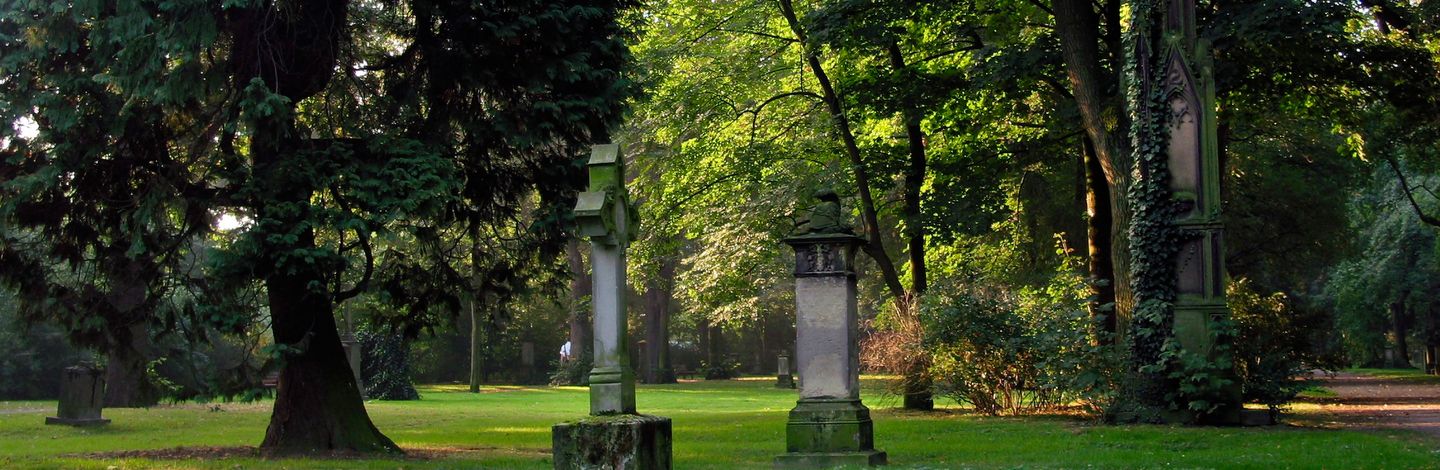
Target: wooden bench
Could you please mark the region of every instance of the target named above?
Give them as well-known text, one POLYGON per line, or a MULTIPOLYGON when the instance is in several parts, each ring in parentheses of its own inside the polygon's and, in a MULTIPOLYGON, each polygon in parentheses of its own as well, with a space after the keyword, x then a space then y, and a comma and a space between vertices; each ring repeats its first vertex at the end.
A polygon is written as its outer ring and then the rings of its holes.
POLYGON ((280 376, 279 371, 268 374, 262 381, 262 386, 269 389, 277 388, 280 376))
POLYGON ((693 379, 695 378, 697 373, 695 370, 684 367, 677 367, 674 372, 676 378, 685 378, 687 377, 693 379))

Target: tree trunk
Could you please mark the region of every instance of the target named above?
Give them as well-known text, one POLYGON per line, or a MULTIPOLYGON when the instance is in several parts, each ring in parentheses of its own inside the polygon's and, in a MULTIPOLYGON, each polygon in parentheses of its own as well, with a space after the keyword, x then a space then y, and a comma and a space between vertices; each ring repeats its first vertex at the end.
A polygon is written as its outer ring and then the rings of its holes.
POLYGON ((112 331, 108 339, 104 407, 119 408, 147 407, 158 403, 158 391, 148 376, 148 352, 150 343, 148 329, 144 324, 140 323, 112 331))
POLYGON ((568 241, 566 250, 568 267, 571 275, 570 292, 569 341, 571 345, 571 354, 573 358, 590 358, 589 349, 593 347, 590 340, 592 327, 588 305, 588 300, 591 295, 591 280, 585 265, 585 257, 581 247, 581 241, 578 237, 568 241))
POLYGON ((293 117, 294 106, 325 89, 336 68, 335 64, 347 22, 348 0, 316 0, 304 2, 256 2, 231 9, 225 27, 232 39, 228 61, 237 85, 259 80, 270 90, 286 97, 291 109, 266 116, 252 116, 250 150, 255 195, 250 198, 257 218, 257 239, 262 241, 261 275, 267 291, 274 341, 286 349, 271 419, 261 446, 268 452, 295 453, 334 450, 399 452, 399 448, 372 425, 339 340, 327 278, 320 265, 293 254, 316 252, 314 219, 309 206, 317 181, 305 171, 295 171, 300 132, 293 117))
POLYGON ((1396 351, 1394 363, 1389 367, 1404 368, 1412 367, 1409 354, 1407 337, 1408 333, 1407 323, 1405 320, 1405 302, 1403 296, 1401 301, 1391 303, 1390 308, 1392 315, 1392 324, 1393 340, 1396 351))
POLYGON ((646 357, 645 361, 646 369, 643 374, 646 383, 676 383, 677 381, 670 363, 669 350, 669 339, 670 307, 673 291, 673 280, 676 268, 676 261, 666 258, 661 263, 657 278, 650 281, 644 296, 644 303, 646 311, 646 357))
MULTIPOLYGON (((915 296, 923 295, 927 287, 925 256, 925 233, 922 219, 921 192, 926 177, 927 167, 927 159, 925 149, 925 136, 921 127, 921 116, 914 104, 907 99, 903 106, 904 111, 903 119, 907 137, 908 163, 904 173, 903 194, 903 216, 911 282, 910 295, 915 296)), ((897 72, 905 70, 906 66, 902 53, 897 43, 891 42, 887 48, 891 66, 897 72)))
POLYGON ((1110 201, 1111 197, 1110 189, 1092 142, 1088 136, 1083 138, 1084 144, 1085 208, 1088 215, 1087 224, 1089 283, 1091 289, 1092 299, 1087 306, 1092 320, 1100 331, 1097 340, 1108 338, 1110 343, 1116 340, 1112 335, 1118 331, 1115 307, 1114 270, 1112 244, 1112 222, 1110 201))
MULTIPOLYGON (((261 447, 269 452, 288 453, 310 453, 335 450, 399 452, 398 446, 377 430, 369 418, 340 343, 328 295, 310 290, 305 286, 324 285, 323 277, 313 270, 279 271, 266 279, 275 343, 295 348, 295 352, 287 355, 278 383, 272 416, 261 447)), ((314 246, 312 233, 305 229, 300 246, 314 246)))
POLYGON ((1132 159, 1126 138, 1129 126, 1119 97, 1106 91, 1118 89, 1118 77, 1104 72, 1098 45, 1100 38, 1100 15, 1094 10, 1092 2, 1085 0, 1051 0, 1066 69, 1085 132, 1092 144, 1100 168, 1109 186, 1109 205, 1111 218, 1110 243, 1116 314, 1120 319, 1128 318, 1134 302, 1129 271, 1129 243, 1127 230, 1132 216, 1125 194, 1131 182, 1132 159), (1107 117, 1119 118, 1113 129, 1107 126, 1107 117))
POLYGON ((481 347, 483 340, 482 322, 483 296, 481 300, 476 300, 472 294, 468 299, 469 317, 470 321, 469 344, 470 359, 469 368, 469 392, 478 394, 483 378, 483 360, 481 347))
POLYGON ((875 261, 882 274, 882 278, 890 293, 898 301, 903 301, 909 297, 900 279, 894 264, 884 246, 882 234, 879 228, 876 206, 869 182, 870 177, 841 101, 828 76, 817 52, 809 47, 805 32, 790 0, 778 0, 781 11, 794 35, 802 46, 806 62, 821 89, 823 101, 841 139, 843 149, 850 162, 859 195, 862 221, 867 241, 864 250, 875 261))

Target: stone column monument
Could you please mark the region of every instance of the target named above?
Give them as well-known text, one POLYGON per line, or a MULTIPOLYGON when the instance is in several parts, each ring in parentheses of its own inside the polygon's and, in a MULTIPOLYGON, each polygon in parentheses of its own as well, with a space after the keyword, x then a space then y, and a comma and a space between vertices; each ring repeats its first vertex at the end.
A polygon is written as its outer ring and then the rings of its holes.
POLYGON ((796 357, 800 381, 798 405, 789 413, 786 436, 787 453, 777 456, 774 462, 777 467, 817 467, 882 465, 886 463, 886 453, 875 449, 873 443, 873 424, 868 411, 860 400, 857 321, 855 257, 864 240, 854 234, 840 209, 838 196, 829 189, 815 193, 820 202, 798 227, 794 235, 784 240, 796 253, 795 280, 797 344, 796 357))
POLYGON ((618 145, 595 145, 588 164, 589 190, 580 194, 574 211, 580 235, 590 239, 592 251, 592 290, 594 367, 589 375, 590 399, 590 417, 552 426, 553 463, 555 469, 667 469, 671 467, 671 422, 668 418, 636 414, 635 379, 629 363, 626 335, 626 266, 625 251, 638 229, 636 214, 630 204, 625 186, 624 162, 618 145))
MULTIPOLYGON (((1207 42, 1196 39, 1195 0, 1167 0, 1164 18, 1164 35, 1171 38, 1159 59, 1164 68, 1164 82, 1149 85, 1162 88, 1169 101, 1167 163, 1170 178, 1169 187, 1180 210, 1173 222, 1186 236, 1175 259, 1176 285, 1174 307, 1174 335, 1184 349, 1206 355, 1213 355, 1217 339, 1214 325, 1231 317, 1226 300, 1222 208, 1220 193, 1221 170, 1219 159, 1213 67, 1207 42)), ((1227 393, 1227 402, 1207 419, 1218 424, 1240 423, 1242 406, 1239 386, 1227 393)))
POLYGON ((96 426, 110 423, 109 419, 102 418, 101 414, 105 393, 105 370, 89 365, 77 365, 65 369, 61 385, 61 396, 58 404, 57 417, 46 417, 46 425, 57 424, 75 426, 96 426))

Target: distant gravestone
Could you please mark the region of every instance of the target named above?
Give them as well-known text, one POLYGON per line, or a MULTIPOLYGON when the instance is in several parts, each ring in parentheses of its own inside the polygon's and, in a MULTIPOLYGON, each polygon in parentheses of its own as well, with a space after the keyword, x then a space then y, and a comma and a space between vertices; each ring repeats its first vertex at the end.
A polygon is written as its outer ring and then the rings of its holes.
POLYGON ((790 365, 790 358, 787 353, 781 352, 778 357, 777 362, 777 379, 776 388, 796 388, 796 384, 793 378, 790 365))
POLYGON ((557 424, 552 427, 552 450, 554 469, 669 469, 671 465, 671 422, 669 418, 636 414, 635 379, 629 363, 626 335, 626 249, 635 236, 638 224, 625 187, 624 163, 618 145, 595 145, 589 164, 589 190, 580 194, 574 212, 580 234, 591 240, 594 367, 589 374, 590 416, 576 421, 557 424))
POLYGON ((351 369, 357 388, 362 396, 365 396, 366 387, 364 386, 362 374, 362 355, 361 344, 353 332, 347 332, 341 335, 341 343, 347 359, 347 362, 351 369))
POLYGON ((56 417, 46 417, 46 425, 94 426, 108 424, 110 420, 101 417, 105 391, 104 370, 90 365, 77 365, 65 369, 63 373, 60 398, 56 417))
POLYGON ((783 240, 796 252, 795 277, 796 319, 796 359, 800 380, 799 399, 789 415, 786 431, 786 453, 775 457, 776 467, 816 467, 885 465, 887 454, 874 448, 873 425, 868 408, 860 401, 859 373, 858 320, 854 261, 858 249, 864 242, 845 220, 836 193, 823 189, 814 195, 820 201, 806 219, 797 224, 796 235, 783 240))

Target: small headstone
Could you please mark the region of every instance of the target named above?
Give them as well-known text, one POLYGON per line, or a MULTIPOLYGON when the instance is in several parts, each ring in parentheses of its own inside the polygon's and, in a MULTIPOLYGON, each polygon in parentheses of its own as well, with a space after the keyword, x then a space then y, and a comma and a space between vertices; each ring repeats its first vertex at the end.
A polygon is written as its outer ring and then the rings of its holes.
POLYGON ((797 387, 791 372, 790 363, 790 359, 787 353, 783 352, 778 355, 777 374, 777 379, 776 388, 787 388, 792 389, 797 387))
POLYGON ((77 365, 65 369, 63 373, 57 417, 46 417, 46 425, 57 424, 75 426, 92 426, 108 424, 111 420, 100 417, 105 393, 104 370, 90 365, 77 365))

